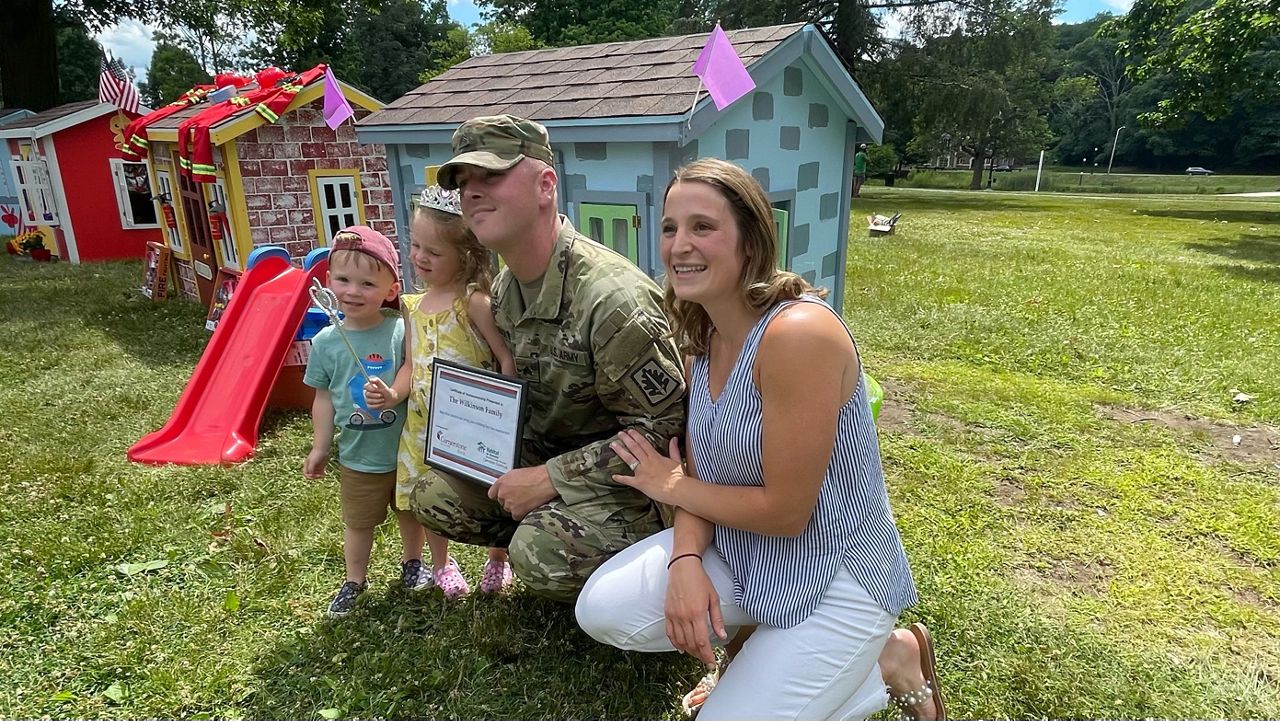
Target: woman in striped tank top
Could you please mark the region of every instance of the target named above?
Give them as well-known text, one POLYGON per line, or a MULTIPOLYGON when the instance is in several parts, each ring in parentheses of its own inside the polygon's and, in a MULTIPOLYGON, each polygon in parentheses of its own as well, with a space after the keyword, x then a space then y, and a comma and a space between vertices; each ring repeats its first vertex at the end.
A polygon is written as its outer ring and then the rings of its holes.
POLYGON ((675 509, 674 527, 631 546, 597 569, 578 598, 578 623, 597 640, 632 651, 684 651, 715 667, 713 644, 739 648, 700 709, 700 719, 862 719, 895 701, 908 718, 945 718, 927 629, 893 630, 899 613, 918 599, 889 504, 857 349, 842 320, 801 277, 776 268, 776 233, 769 204, 761 186, 739 166, 703 158, 677 171, 664 200, 661 253, 666 270, 666 304, 677 341, 689 357, 688 466, 674 438, 664 456, 638 435, 625 433, 612 446, 634 473, 614 478, 675 509))

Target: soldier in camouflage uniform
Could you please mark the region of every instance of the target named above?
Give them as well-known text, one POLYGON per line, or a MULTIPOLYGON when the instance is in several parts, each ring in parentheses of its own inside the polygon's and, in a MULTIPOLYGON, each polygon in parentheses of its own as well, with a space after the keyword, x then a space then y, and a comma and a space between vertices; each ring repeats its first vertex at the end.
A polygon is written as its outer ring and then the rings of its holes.
POLYGON ((684 385, 679 354, 670 336, 658 286, 627 259, 577 232, 557 211, 556 178, 546 130, 538 123, 510 116, 480 117, 463 123, 452 138, 455 157, 439 169, 438 180, 444 188, 460 188, 464 215, 482 244, 498 253, 507 265, 494 283, 493 305, 497 326, 512 349, 519 376, 529 382, 529 414, 522 449, 522 466, 501 477, 489 488, 461 479, 422 480, 411 495, 410 507, 425 526, 455 541, 482 546, 508 546, 514 573, 532 590, 557 600, 572 601, 591 573, 610 556, 662 528, 654 503, 638 491, 614 482, 611 475, 629 470, 608 446, 620 430, 633 427, 660 448, 684 431, 684 385))

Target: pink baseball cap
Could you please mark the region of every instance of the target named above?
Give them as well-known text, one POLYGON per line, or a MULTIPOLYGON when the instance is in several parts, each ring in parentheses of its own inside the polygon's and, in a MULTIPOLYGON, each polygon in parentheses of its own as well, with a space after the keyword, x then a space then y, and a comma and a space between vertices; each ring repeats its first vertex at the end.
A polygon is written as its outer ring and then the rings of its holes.
POLYGON ((394 244, 383 234, 367 226, 359 225, 349 227, 335 235, 331 251, 348 250, 363 253, 379 261, 390 270, 396 282, 400 282, 399 263, 399 254, 394 244))

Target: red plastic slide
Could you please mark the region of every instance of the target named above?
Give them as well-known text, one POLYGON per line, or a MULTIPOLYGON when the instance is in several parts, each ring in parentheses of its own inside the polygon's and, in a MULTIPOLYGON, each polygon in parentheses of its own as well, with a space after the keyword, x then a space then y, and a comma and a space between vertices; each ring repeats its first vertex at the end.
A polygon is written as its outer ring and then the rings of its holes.
POLYGON ((327 261, 321 260, 303 271, 292 266, 284 249, 271 248, 266 254, 255 251, 248 270, 240 280, 168 422, 162 428, 141 438, 126 454, 131 461, 152 464, 212 465, 237 463, 246 459, 255 451, 259 426, 269 397, 310 301, 308 290, 312 277, 323 279, 327 261))

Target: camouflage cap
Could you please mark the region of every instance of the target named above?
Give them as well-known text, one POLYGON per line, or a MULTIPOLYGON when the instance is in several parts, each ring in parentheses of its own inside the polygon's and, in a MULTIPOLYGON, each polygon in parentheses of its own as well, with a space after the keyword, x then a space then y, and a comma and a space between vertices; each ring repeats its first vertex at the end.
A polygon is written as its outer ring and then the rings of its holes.
POLYGON ((456 174, 461 165, 472 165, 494 171, 507 171, 526 157, 536 158, 550 165, 554 164, 547 131, 540 123, 509 115, 475 117, 462 123, 452 137, 453 158, 440 167, 437 174, 437 184, 446 189, 457 189, 456 174))

